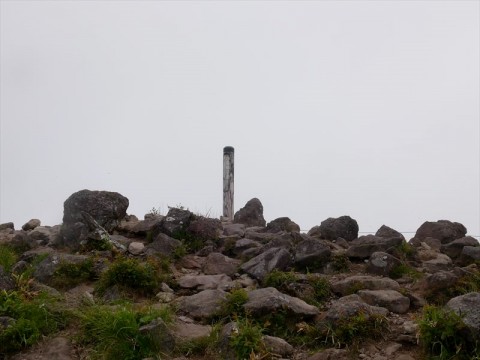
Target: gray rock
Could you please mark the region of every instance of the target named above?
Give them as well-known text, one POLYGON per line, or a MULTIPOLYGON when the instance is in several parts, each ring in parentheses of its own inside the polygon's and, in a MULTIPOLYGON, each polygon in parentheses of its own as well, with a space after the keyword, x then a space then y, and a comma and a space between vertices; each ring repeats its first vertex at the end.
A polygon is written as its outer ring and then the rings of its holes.
POLYGON ((385 316, 388 314, 388 310, 385 308, 370 305, 362 301, 358 301, 352 298, 352 300, 346 301, 339 301, 333 302, 329 308, 322 316, 321 322, 325 322, 334 326, 339 323, 344 321, 348 319, 362 314, 368 318, 369 316, 374 315, 385 316))
POLYGON ((146 246, 142 243, 140 242, 131 242, 128 246, 128 252, 133 255, 140 255, 143 251, 145 247, 146 246))
POLYGON ((402 314, 406 313, 409 309, 410 305, 410 301, 409 298, 394 290, 359 290, 358 294, 367 304, 386 308, 390 311, 395 313, 402 314))
POLYGON ((174 238, 179 239, 185 234, 187 229, 194 217, 194 215, 191 211, 181 208, 170 208, 166 216, 161 221, 159 226, 155 229, 154 234, 155 238, 159 233, 163 233, 174 238))
POLYGON ((15 230, 14 227, 14 223, 12 222, 6 222, 8 223, 4 223, 0 224, 0 231, 9 230, 15 230))
POLYGON ((350 355, 348 351, 343 349, 336 349, 332 348, 330 349, 322 350, 322 351, 311 356, 306 359, 308 360, 348 360, 350 359, 350 355))
POLYGON ((155 255, 168 256, 172 256, 177 248, 183 244, 180 241, 160 232, 152 242, 146 245, 143 251, 147 256, 155 255))
POLYGON ((54 243, 57 239, 60 233, 60 226, 49 227, 47 226, 38 226, 33 230, 29 232, 28 237, 33 241, 40 245, 46 245, 50 243, 54 243))
POLYGON ((245 236, 246 225, 244 224, 224 224, 223 227, 223 234, 227 236, 230 236, 235 235, 241 237, 245 236))
POLYGON ((189 315, 195 319, 201 319, 206 320, 219 313, 226 298, 227 293, 221 290, 206 290, 194 295, 184 297, 178 300, 178 306, 179 310, 189 315))
POLYGON ((58 336, 47 340, 40 346, 36 347, 35 351, 33 351, 26 353, 21 353, 14 356, 9 359, 14 360, 72 360, 77 359, 75 348, 71 341, 64 337, 58 336))
POLYGON ((469 236, 458 239, 457 239, 447 244, 443 245, 442 246, 440 250, 443 253, 447 255, 452 259, 455 259, 460 256, 464 247, 467 246, 477 247, 479 246, 479 242, 474 238, 470 236, 469 236))
POLYGON ((246 239, 241 239, 236 241, 234 246, 233 249, 233 253, 236 255, 240 255, 246 251, 246 250, 254 248, 259 248, 263 245, 260 242, 253 240, 245 238, 246 239))
POLYGON ((18 252, 24 252, 35 248, 38 247, 38 243, 33 239, 28 236, 28 233, 22 230, 23 231, 16 231, 11 239, 10 243, 9 243, 12 247, 14 249, 18 252))
POLYGON ((476 246, 475 247, 471 246, 464 246, 461 253, 457 260, 458 264, 462 266, 466 266, 475 262, 480 261, 480 247, 476 246))
POLYGON ((444 254, 438 253, 437 253, 435 257, 435 258, 425 261, 422 263, 427 272, 432 273, 439 272, 437 271, 449 270, 452 266, 453 263, 451 258, 444 254))
POLYGON ((179 316, 176 320, 172 327, 172 335, 176 338, 177 342, 194 340, 196 339, 208 337, 212 331, 212 327, 208 325, 203 325, 194 323, 192 319, 187 318, 183 316, 179 316))
POLYGON ((224 274, 219 274, 217 275, 186 275, 178 279, 178 285, 183 288, 190 289, 206 290, 209 289, 220 289, 224 290, 229 289, 233 287, 233 283, 231 278, 224 274))
POLYGON ((274 269, 284 270, 288 267, 292 265, 292 257, 288 250, 281 248, 272 248, 251 259, 245 263, 241 266, 241 270, 258 280, 263 280, 266 274, 270 272, 274 269))
POLYGON ((300 319, 313 317, 319 313, 319 310, 314 306, 308 304, 302 300, 279 292, 276 288, 269 287, 267 288, 263 288, 251 291, 248 294, 248 301, 244 305, 245 310, 253 316, 259 316, 266 315, 279 310, 283 310, 288 312, 290 316, 292 316, 299 320, 300 319))
POLYGON ((220 253, 213 252, 208 255, 203 266, 203 270, 204 274, 209 275, 224 274, 229 276, 233 276, 238 270, 240 265, 240 261, 235 259, 230 258, 220 253))
POLYGON ((379 237, 388 238, 400 238, 404 240, 405 240, 404 235, 399 232, 385 225, 382 225, 377 231, 375 234, 375 236, 379 237))
POLYGON ((266 335, 262 337, 262 341, 265 348, 270 354, 272 354, 283 357, 288 357, 292 355, 295 349, 287 342, 283 339, 276 337, 266 335))
POLYGON ((40 226, 41 222, 39 219, 32 219, 30 220, 22 226, 22 230, 27 231, 32 230, 39 226, 40 226))
POLYGON ((316 268, 326 264, 330 258, 331 254, 331 250, 320 240, 312 238, 306 238, 306 239, 297 244, 295 248, 295 254, 294 261, 296 266, 303 267, 309 267, 313 266, 316 268))
POLYGON ((265 227, 266 222, 263 216, 263 206, 259 199, 253 198, 247 202, 245 206, 235 213, 234 216, 233 223, 238 223, 246 225, 247 227, 258 226, 265 227))
POLYGON ((268 223, 265 231, 269 233, 276 233, 284 231, 287 232, 300 232, 300 228, 299 225, 292 221, 290 218, 286 217, 282 217, 275 219, 268 223))
POLYGON ((346 295, 357 292, 359 290, 399 290, 400 286, 397 281, 393 280, 389 278, 379 277, 375 277, 364 275, 355 275, 339 281, 332 283, 332 290, 336 293, 343 295, 346 295))
POLYGON ((420 240, 420 241, 428 237, 431 237, 440 240, 442 244, 446 244, 460 238, 465 237, 467 231, 464 225, 456 222, 452 222, 447 220, 441 220, 434 222, 430 222, 428 221, 422 224, 416 232, 414 239, 420 240))
POLYGON ((395 257, 387 253, 383 252, 374 252, 370 257, 366 269, 368 273, 385 276, 389 276, 389 275, 393 269, 401 264, 401 261, 395 257))
POLYGON ((351 241, 358 237, 358 233, 359 229, 357 222, 349 216, 342 216, 338 218, 329 218, 323 221, 320 225, 320 232, 323 239, 331 240, 335 240, 340 237, 348 241, 351 241))
POLYGON ((39 281, 48 285, 50 281, 54 275, 57 269, 63 264, 80 264, 88 260, 90 257, 83 255, 77 255, 61 253, 55 253, 51 254, 41 262, 38 265, 35 270, 33 275, 35 279, 39 281))
POLYGON ((473 292, 453 298, 446 304, 446 308, 454 311, 456 314, 461 316, 466 326, 470 329, 473 339, 478 339, 480 335, 480 292, 473 292))
POLYGON ((175 346, 175 338, 172 333, 172 332, 161 318, 157 318, 148 324, 141 327, 139 329, 140 334, 149 337, 153 343, 156 350, 167 353, 172 352, 175 346))
POLYGON ((79 222, 83 224, 84 220, 83 212, 89 214, 101 227, 110 232, 118 226, 120 222, 126 215, 126 211, 129 204, 129 200, 120 194, 115 192, 99 191, 81 190, 71 195, 64 203, 64 211, 63 222, 65 226, 69 227, 79 222))
POLYGON ((451 271, 440 271, 433 274, 426 276, 424 280, 419 285, 423 290, 430 293, 440 291, 447 288, 451 287, 456 284, 460 277, 460 276, 455 273, 451 271))
POLYGON ((117 229, 121 232, 129 235, 127 236, 147 236, 148 232, 153 232, 155 228, 159 226, 164 216, 160 215, 153 215, 143 220, 139 220, 131 216, 127 217, 123 220, 122 220, 117 229))
POLYGON ((346 253, 349 258, 358 259, 366 259, 370 257, 374 252, 385 252, 389 250, 389 249, 393 249, 401 245, 405 241, 400 238, 385 238, 379 237, 372 235, 366 235, 352 241, 346 253))

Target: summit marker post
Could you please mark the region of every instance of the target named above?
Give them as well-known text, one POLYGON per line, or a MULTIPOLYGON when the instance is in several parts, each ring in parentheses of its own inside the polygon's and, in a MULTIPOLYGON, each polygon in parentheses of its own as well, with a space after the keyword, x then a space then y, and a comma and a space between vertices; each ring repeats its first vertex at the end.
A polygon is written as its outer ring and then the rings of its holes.
POLYGON ((233 220, 234 202, 234 148, 230 146, 226 146, 223 150, 223 219, 231 221, 233 220))

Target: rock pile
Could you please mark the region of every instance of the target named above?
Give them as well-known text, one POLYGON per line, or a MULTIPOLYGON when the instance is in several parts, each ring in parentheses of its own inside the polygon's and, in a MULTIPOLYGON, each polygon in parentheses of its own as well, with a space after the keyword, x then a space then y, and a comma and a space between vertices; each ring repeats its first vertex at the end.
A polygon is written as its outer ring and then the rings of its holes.
MULTIPOLYGON (((478 339, 480 299, 478 288, 459 296, 453 289, 465 287, 468 276, 479 274, 480 246, 475 238, 467 236, 467 230, 461 224, 444 220, 423 223, 409 242, 399 232, 384 225, 374 234, 358 237, 358 223, 350 217, 328 218, 305 234, 292 219, 284 217, 265 223, 261 201, 254 198, 236 213, 232 223, 199 216, 185 209, 171 208, 166 215, 147 214, 143 220, 127 213, 129 200, 118 193, 82 190, 65 200, 63 225, 42 227, 40 220, 32 219, 16 231, 12 223, 0 224, 0 244, 7 244, 22 255, 9 271, 0 266, 0 290, 16 289, 15 274, 34 263, 32 287, 59 294, 69 304, 78 304, 78 294, 85 300, 101 303, 119 299, 122 295, 114 285, 99 293, 95 284, 109 268, 117 256, 142 262, 170 260, 171 280, 158 285, 154 299, 159 304, 173 304, 178 311, 173 325, 167 325, 160 320, 154 320, 140 329, 142 333, 151 334, 162 333, 169 345, 161 344, 165 352, 174 354, 175 344, 208 336, 212 331, 211 323, 224 311, 225 303, 234 290, 243 289, 246 293, 245 302, 238 307, 254 319, 280 313, 299 332, 324 325, 331 328, 357 317, 382 317, 388 324, 388 330, 377 343, 362 342, 355 349, 357 358, 376 360, 389 359, 403 360, 420 359, 424 356, 418 343, 418 325, 411 320, 417 318, 427 303, 438 303, 463 316, 472 337, 478 339), (89 277, 72 287, 59 286, 55 277, 60 266, 67 264, 75 265, 91 263, 89 277), (324 280, 328 287, 328 295, 321 301, 314 302, 304 294, 316 292, 310 281, 313 275, 324 280), (290 273, 293 280, 276 287, 269 283, 272 274, 290 273), (42 260, 34 264, 40 254, 42 260)), ((339 343, 320 340, 324 349, 311 356, 304 347, 288 343, 289 338, 263 335, 263 346, 273 358, 312 360, 329 359, 346 359, 353 354, 345 349, 338 349, 339 343)), ((238 323, 224 323, 220 335, 225 346, 218 348, 222 358, 235 358, 228 341, 238 330, 238 323)), ((58 343, 65 349, 62 359, 77 359, 71 341, 60 337, 49 341, 46 346, 58 343)), ((22 359, 34 359, 24 352, 22 359)))

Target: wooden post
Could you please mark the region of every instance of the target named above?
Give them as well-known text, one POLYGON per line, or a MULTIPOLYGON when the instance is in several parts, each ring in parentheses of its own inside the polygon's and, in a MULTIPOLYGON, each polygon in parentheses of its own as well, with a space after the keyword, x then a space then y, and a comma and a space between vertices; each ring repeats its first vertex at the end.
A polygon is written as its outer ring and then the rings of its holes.
POLYGON ((228 146, 223 148, 223 216, 224 220, 233 220, 234 202, 234 147, 228 146))

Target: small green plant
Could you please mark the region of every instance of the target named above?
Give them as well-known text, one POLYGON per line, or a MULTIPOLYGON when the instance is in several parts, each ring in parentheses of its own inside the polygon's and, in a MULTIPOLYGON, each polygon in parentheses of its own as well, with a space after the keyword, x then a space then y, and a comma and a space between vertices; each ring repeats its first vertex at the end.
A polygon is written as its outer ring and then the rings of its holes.
POLYGON ((187 246, 186 246, 184 241, 182 241, 180 245, 175 248, 173 252, 173 258, 177 260, 182 258, 183 257, 187 254, 187 246))
POLYGON ((103 234, 100 240, 88 239, 88 241, 82 246, 82 250, 83 252, 98 251, 109 251, 113 249, 112 243, 109 238, 108 234, 103 234))
POLYGON ((330 265, 333 270, 339 272, 345 272, 349 270, 351 264, 349 259, 347 255, 345 254, 336 254, 331 257, 331 261, 330 265))
POLYGON ((230 340, 230 344, 238 359, 252 359, 256 354, 260 354, 265 352, 262 345, 262 340, 263 332, 262 328, 257 325, 249 319, 239 319, 237 322, 237 329, 232 334, 230 340))
POLYGON ((75 286, 83 282, 95 279, 96 275, 94 268, 94 262, 92 259, 88 259, 79 263, 74 263, 62 262, 56 270, 53 275, 52 284, 56 287, 66 288, 70 288, 75 286))
POLYGON ((285 292, 289 284, 294 283, 298 281, 297 275, 293 272, 284 272, 278 269, 274 269, 264 277, 263 284, 266 287, 274 287, 281 291, 283 290, 285 292))
POLYGON ((57 305, 56 300, 43 293, 38 293, 34 298, 27 298, 21 292, 4 290, 0 292, 0 316, 8 317, 13 319, 11 323, 0 332, 0 344, 2 344, 0 355, 4 355, 30 346, 34 344, 44 336, 54 332, 64 327, 66 323, 66 316, 57 305))
POLYGON ((369 315, 361 312, 356 315, 341 320, 334 324, 327 323, 322 325, 320 332, 325 344, 330 344, 339 347, 350 345, 356 346, 366 339, 377 339, 382 337, 388 328, 387 320, 384 316, 373 314, 369 315))
POLYGON ((393 279, 397 279, 405 276, 410 278, 413 280, 417 280, 421 278, 422 274, 422 273, 416 270, 412 267, 405 263, 400 263, 392 268, 392 269, 389 273, 389 277, 393 279))
POLYGON ((480 344, 477 339, 476 342, 468 336, 468 330, 461 317, 455 313, 433 305, 424 306, 422 318, 418 321, 420 334, 420 340, 423 345, 426 352, 434 359, 442 360, 453 359, 463 360, 480 358, 480 344))
POLYGON ((443 305, 447 303, 451 298, 462 295, 472 292, 480 292, 480 271, 475 269, 466 273, 456 281, 454 285, 447 288, 430 292, 426 294, 425 299, 430 303, 437 305, 443 305))
POLYGON ((220 317, 227 317, 231 319, 236 319, 240 317, 245 317, 244 305, 248 300, 248 295, 245 289, 233 289, 228 295, 227 293, 226 299, 223 303, 219 314, 217 315, 220 317))
POLYGON ((173 314, 170 308, 155 309, 150 307, 135 310, 131 305, 127 304, 123 306, 91 306, 80 310, 77 315, 80 321, 80 326, 81 332, 80 341, 86 346, 91 348, 91 353, 89 358, 94 359, 117 360, 115 359, 138 360, 154 356, 160 351, 159 344, 162 340, 153 337, 141 332, 140 328, 158 318, 163 320, 167 324, 172 321, 173 314))
POLYGON ((110 287, 116 285, 122 289, 135 291, 143 295, 149 295, 154 294, 158 287, 160 279, 158 271, 151 262, 141 262, 136 259, 122 258, 118 258, 109 269, 104 272, 97 283, 96 289, 100 295, 104 294, 105 290, 110 287))
POLYGON ((306 302, 316 306, 319 306, 325 301, 332 295, 331 285, 326 278, 309 274, 307 277, 307 281, 309 285, 313 287, 314 292, 313 294, 313 298, 304 299, 306 302))
POLYGON ((405 241, 404 240, 401 244, 396 247, 395 252, 398 257, 403 260, 411 259, 414 257, 415 253, 415 248, 411 245, 405 241))
POLYGON ((10 246, 6 245, 0 245, 0 266, 3 267, 4 271, 8 273, 12 271, 11 270, 13 266, 17 261, 18 257, 16 253, 10 246))

